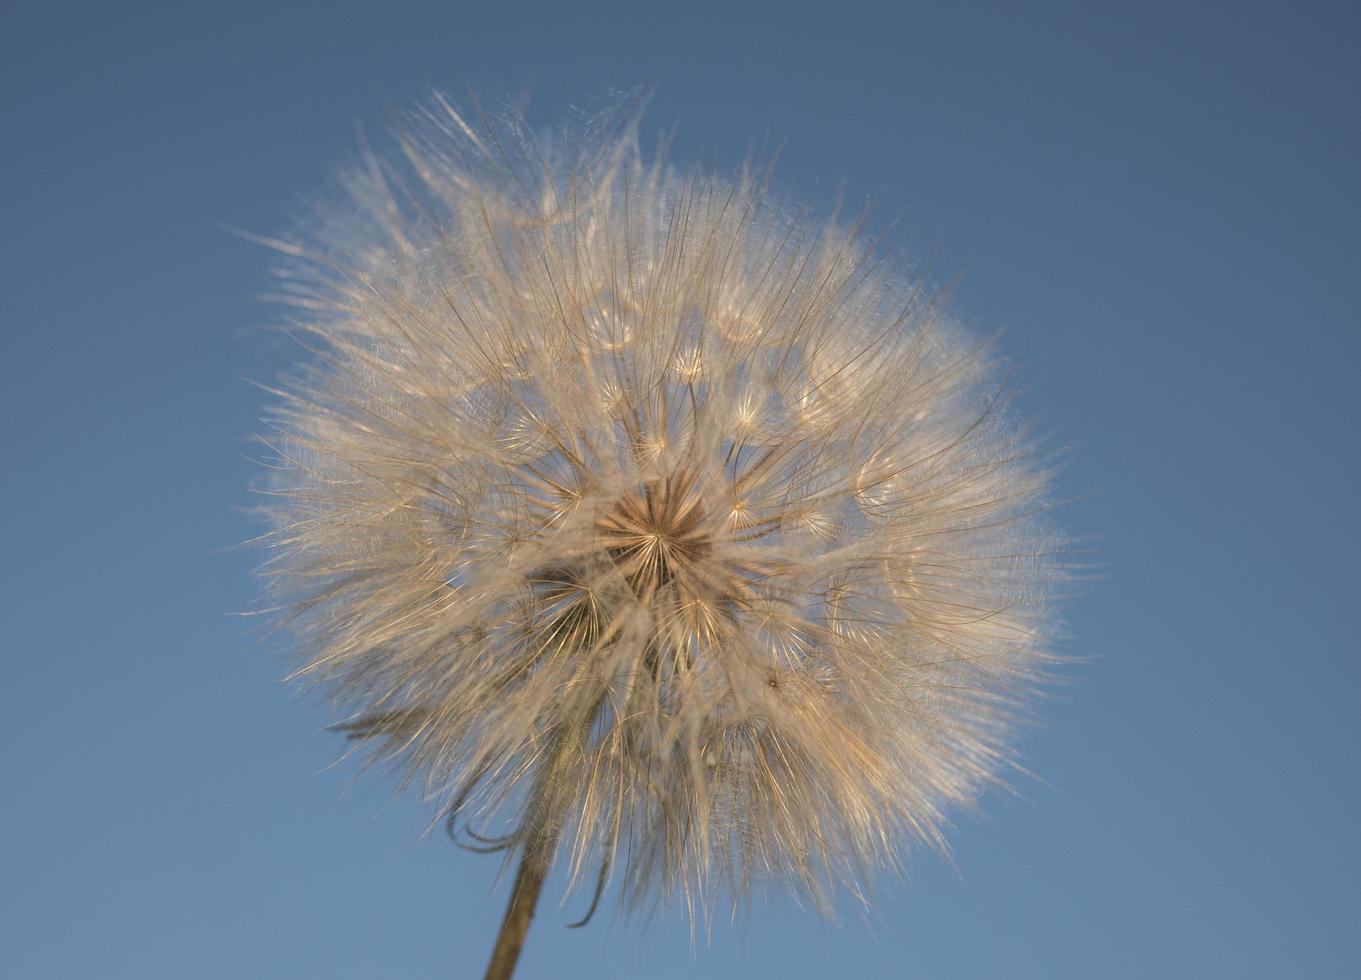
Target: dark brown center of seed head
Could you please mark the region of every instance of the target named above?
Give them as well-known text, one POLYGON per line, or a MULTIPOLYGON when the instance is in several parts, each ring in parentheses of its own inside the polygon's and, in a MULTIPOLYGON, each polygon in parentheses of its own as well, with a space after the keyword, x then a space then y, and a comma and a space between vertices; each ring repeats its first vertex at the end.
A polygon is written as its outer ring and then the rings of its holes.
POLYGON ((706 556, 713 546, 705 522, 705 515, 693 476, 682 472, 646 484, 636 492, 625 495, 595 523, 603 547, 640 597, 646 597, 669 585, 706 556))

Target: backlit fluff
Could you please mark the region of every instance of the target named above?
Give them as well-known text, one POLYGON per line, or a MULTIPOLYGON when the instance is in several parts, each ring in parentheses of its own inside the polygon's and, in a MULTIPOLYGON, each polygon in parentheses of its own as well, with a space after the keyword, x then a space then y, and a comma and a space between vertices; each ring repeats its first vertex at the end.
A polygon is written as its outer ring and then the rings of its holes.
POLYGON ((556 855, 589 890, 616 880, 625 903, 679 895, 695 914, 768 878, 786 879, 826 909, 829 884, 858 885, 915 839, 937 844, 948 812, 974 799, 1004 764, 1010 717, 1044 662, 1052 542, 1033 518, 1046 482, 1018 437, 982 348, 949 320, 936 299, 849 229, 808 220, 769 193, 761 176, 684 173, 640 153, 632 124, 612 119, 539 140, 514 124, 470 123, 437 97, 404 132, 400 165, 370 160, 347 178, 348 201, 282 249, 293 257, 284 278, 310 358, 281 391, 266 440, 274 451, 268 577, 307 658, 298 675, 324 686, 344 708, 344 730, 412 780, 470 846, 556 855))

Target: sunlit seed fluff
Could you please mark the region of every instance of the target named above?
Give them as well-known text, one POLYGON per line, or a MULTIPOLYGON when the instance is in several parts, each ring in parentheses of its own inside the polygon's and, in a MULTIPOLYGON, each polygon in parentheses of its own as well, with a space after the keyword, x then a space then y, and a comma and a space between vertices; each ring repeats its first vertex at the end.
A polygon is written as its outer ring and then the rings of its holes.
POLYGON ((945 316, 938 301, 849 229, 812 223, 772 197, 759 177, 684 174, 639 152, 632 124, 614 119, 541 141, 512 124, 471 124, 438 98, 404 132, 401 164, 370 160, 346 181, 351 200, 298 242, 276 243, 293 258, 285 280, 313 356, 281 394, 266 441, 275 450, 268 578, 308 659, 298 675, 324 685, 347 710, 346 730, 417 782, 452 828, 491 848, 553 850, 589 888, 616 881, 625 902, 680 896, 695 914, 769 879, 787 879, 825 909, 831 883, 854 889, 915 839, 939 845, 948 812, 972 801, 1004 765, 1013 710, 1045 661, 1053 543, 1035 517, 1046 483, 1009 418, 983 349, 945 316))

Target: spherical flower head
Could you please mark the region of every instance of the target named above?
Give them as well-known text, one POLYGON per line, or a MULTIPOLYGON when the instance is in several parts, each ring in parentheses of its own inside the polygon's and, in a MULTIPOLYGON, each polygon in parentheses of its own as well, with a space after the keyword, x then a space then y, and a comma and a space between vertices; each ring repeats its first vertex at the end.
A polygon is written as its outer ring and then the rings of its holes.
POLYGON ((267 441, 276 450, 268 575, 307 658, 298 675, 325 686, 350 713, 343 728, 418 783, 453 829, 470 820, 472 845, 559 855, 598 889, 615 877, 626 903, 679 894, 694 913, 770 878, 790 880, 825 909, 830 882, 855 888, 914 839, 939 844, 948 812, 973 800, 1005 763, 1014 709, 1046 661, 1054 540, 1036 519, 1047 481, 1008 413, 986 351, 948 319, 939 301, 851 228, 809 221, 769 192, 763 175, 684 173, 640 153, 631 115, 536 140, 514 124, 470 122, 438 97, 403 134, 404 165, 369 160, 346 180, 351 203, 327 214, 309 236, 280 246, 294 258, 285 276, 312 358, 282 392, 267 441))

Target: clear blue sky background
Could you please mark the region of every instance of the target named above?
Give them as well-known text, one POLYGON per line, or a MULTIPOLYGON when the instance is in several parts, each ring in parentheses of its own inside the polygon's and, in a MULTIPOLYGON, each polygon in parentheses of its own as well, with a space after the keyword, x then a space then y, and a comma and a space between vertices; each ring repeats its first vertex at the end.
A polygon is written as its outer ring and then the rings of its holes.
POLYGON ((848 904, 840 927, 776 899, 692 960, 681 915, 665 914, 647 932, 605 916, 579 932, 549 894, 523 961, 523 977, 1287 978, 1361 976, 1358 845, 1358 356, 1361 352, 1361 117, 1355 4, 1038 4, 332 3, 6 3, 0 18, 0 278, 4 642, 0 670, 0 974, 20 978, 430 978, 479 976, 504 900, 494 861, 419 836, 426 814, 379 777, 352 784, 322 704, 287 691, 282 658, 228 614, 253 603, 246 485, 262 396, 241 378, 273 379, 299 352, 266 328, 269 254, 222 229, 278 233, 353 151, 356 121, 376 132, 432 85, 489 97, 528 90, 530 120, 545 125, 605 88, 660 77, 648 132, 680 124, 675 157, 738 160, 752 144, 785 142, 779 177, 788 190, 829 210, 840 186, 884 220, 905 214, 893 237, 941 280, 962 271, 955 309, 1026 362, 1023 409, 1068 450, 1066 526, 1090 539, 1103 574, 1070 609, 1074 666, 1024 745, 1031 778, 958 822, 954 862, 917 854, 908 882, 887 884, 868 927, 848 904))

